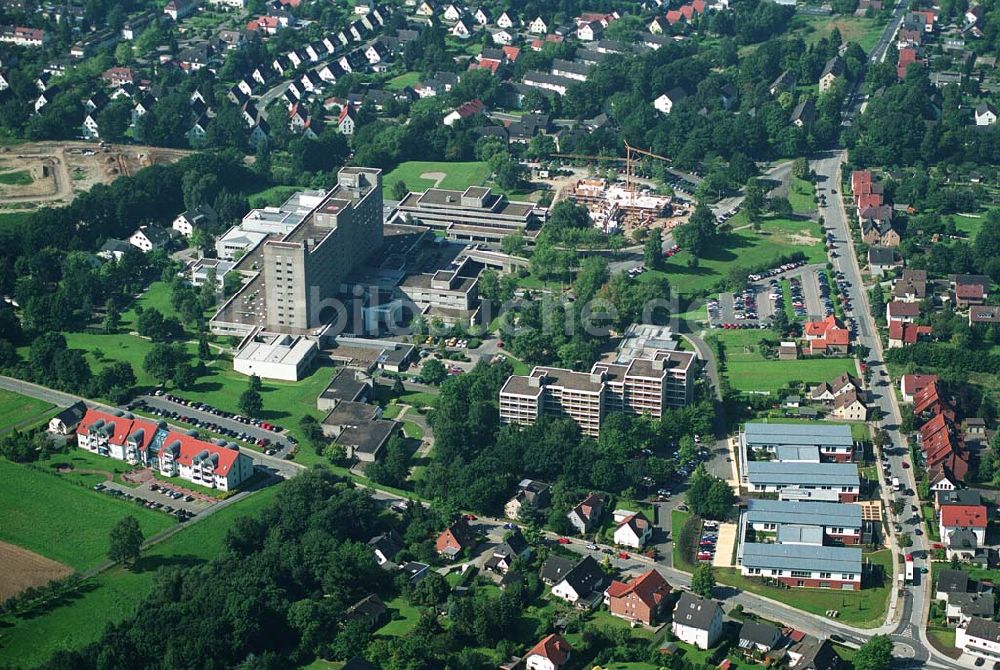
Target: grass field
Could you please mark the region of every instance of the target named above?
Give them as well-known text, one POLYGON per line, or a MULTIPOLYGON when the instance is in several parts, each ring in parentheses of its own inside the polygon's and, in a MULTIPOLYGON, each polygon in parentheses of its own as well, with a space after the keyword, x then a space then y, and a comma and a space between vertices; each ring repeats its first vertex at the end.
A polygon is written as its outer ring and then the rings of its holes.
POLYGON ((409 161, 402 163, 382 179, 387 188, 391 190, 396 181, 403 181, 410 191, 421 191, 434 187, 436 178, 429 178, 420 176, 429 173, 442 173, 446 175, 437 186, 447 189, 463 190, 468 187, 482 185, 490 175, 489 169, 485 162, 478 161, 468 162, 409 161))
POLYGON ((870 18, 847 16, 799 16, 795 19, 802 26, 800 29, 808 45, 814 44, 824 37, 828 37, 835 27, 841 34, 843 44, 851 41, 857 42, 867 54, 874 46, 883 27, 882 23, 870 18))
POLYGON ((775 339, 775 334, 769 330, 727 330, 715 329, 707 337, 719 340, 725 344, 726 358, 726 369, 724 373, 735 390, 746 392, 776 392, 794 381, 809 383, 828 381, 844 372, 856 373, 854 358, 831 358, 801 359, 794 361, 782 361, 765 359, 760 348, 760 341, 766 338, 775 339))
POLYGON ((249 196, 248 203, 251 208, 261 208, 269 206, 279 206, 290 196, 299 191, 304 190, 308 187, 302 186, 292 186, 278 185, 269 188, 249 196))
POLYGON ((99 638, 107 624, 120 621, 133 612, 138 603, 150 592, 159 567, 192 565, 206 561, 219 553, 224 537, 238 516, 253 515, 272 503, 279 487, 271 487, 238 502, 187 528, 152 548, 140 561, 135 571, 113 569, 85 582, 84 588, 53 609, 24 618, 4 617, 0 620, 0 666, 33 667, 44 662, 58 649, 76 649, 99 638))
MULTIPOLYGON (((764 219, 761 232, 756 232, 749 228, 722 234, 717 242, 713 242, 695 267, 690 267, 691 254, 683 250, 667 261, 665 271, 674 290, 685 294, 710 291, 735 267, 748 269, 771 264, 781 256, 801 252, 805 254, 808 262, 815 263, 826 261, 826 254, 816 223, 806 220, 764 219)), ((648 271, 638 276, 638 281, 649 281, 658 271, 648 271)))
POLYGON ((0 184, 9 185, 29 185, 34 181, 29 170, 17 170, 17 171, 0 172, 0 184))
POLYGON ((691 514, 677 509, 673 509, 671 514, 672 563, 675 569, 691 572, 694 566, 682 555, 676 541, 682 528, 689 518, 691 514))
POLYGON ((811 182, 798 178, 793 177, 789 189, 788 199, 795 213, 804 214, 813 213, 816 209, 814 186, 811 182))
POLYGON ((0 390, 0 435, 4 434, 13 429, 22 429, 29 428, 49 418, 54 412, 54 406, 46 402, 4 390, 0 390))
POLYGON ((715 569, 716 578, 719 583, 729 585, 779 601, 796 608, 824 617, 827 610, 839 610, 838 622, 865 628, 877 627, 883 623, 892 581, 892 550, 884 550, 865 555, 865 559, 882 566, 885 574, 882 584, 857 591, 839 591, 819 589, 791 588, 785 589, 764 585, 760 580, 743 577, 735 568, 715 569))
POLYGON ((32 214, 32 212, 22 211, 16 211, 12 212, 0 212, 0 230, 7 230, 16 229, 23 225, 29 218, 32 214))
POLYGON ((420 611, 417 607, 412 606, 403 596, 399 596, 385 603, 392 619, 376 632, 381 636, 401 637, 407 635, 413 628, 419 619, 420 611))
POLYGON ((135 516, 147 538, 176 523, 171 517, 96 493, 53 475, 24 466, 0 460, 0 479, 4 484, 0 489, 0 507, 3 511, 3 522, 0 526, 0 539, 30 550, 79 570, 98 564, 105 558, 109 529, 122 518, 129 515, 135 516))
POLYGON ((390 79, 386 82, 385 87, 388 90, 401 90, 407 87, 415 86, 420 80, 420 73, 415 71, 409 71, 390 79))

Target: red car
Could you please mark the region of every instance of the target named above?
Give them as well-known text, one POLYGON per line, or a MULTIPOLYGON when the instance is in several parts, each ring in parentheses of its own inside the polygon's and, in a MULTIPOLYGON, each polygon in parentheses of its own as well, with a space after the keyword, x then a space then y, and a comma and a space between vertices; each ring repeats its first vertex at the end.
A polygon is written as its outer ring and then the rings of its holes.
POLYGON ((907 469, 910 467, 908 463, 909 462, 903 461, 901 463, 903 468, 906 469, 907 469))
POLYGON ((618 557, 618 558, 623 559, 629 559, 630 555, 626 552, 619 552, 618 557))
POLYGON ((567 538, 562 537, 564 538, 558 538, 557 542, 560 544, 567 545, 565 544, 570 544, 570 540, 567 538))
POLYGON ((477 520, 476 516, 472 514, 464 514, 464 519, 468 521, 472 521, 477 520))

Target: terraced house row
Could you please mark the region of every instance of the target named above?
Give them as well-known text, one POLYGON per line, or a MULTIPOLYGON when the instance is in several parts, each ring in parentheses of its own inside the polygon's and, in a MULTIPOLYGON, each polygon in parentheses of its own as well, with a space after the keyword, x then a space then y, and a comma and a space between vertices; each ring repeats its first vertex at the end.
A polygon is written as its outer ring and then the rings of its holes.
POLYGON ((221 441, 211 442, 200 439, 190 434, 171 429, 163 422, 158 422, 118 411, 109 412, 89 408, 76 429, 77 445, 81 448, 96 454, 124 461, 132 465, 148 467, 166 477, 176 477, 203 486, 227 491, 234 490, 255 473, 252 459, 240 451, 238 446, 221 441))

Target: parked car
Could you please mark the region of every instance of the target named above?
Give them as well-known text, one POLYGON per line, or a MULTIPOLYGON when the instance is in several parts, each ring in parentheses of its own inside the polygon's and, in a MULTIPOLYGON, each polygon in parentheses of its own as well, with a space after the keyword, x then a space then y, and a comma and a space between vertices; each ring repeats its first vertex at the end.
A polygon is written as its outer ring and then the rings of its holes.
POLYGON ((571 543, 570 539, 563 537, 561 537, 556 541, 560 544, 566 545, 571 543))

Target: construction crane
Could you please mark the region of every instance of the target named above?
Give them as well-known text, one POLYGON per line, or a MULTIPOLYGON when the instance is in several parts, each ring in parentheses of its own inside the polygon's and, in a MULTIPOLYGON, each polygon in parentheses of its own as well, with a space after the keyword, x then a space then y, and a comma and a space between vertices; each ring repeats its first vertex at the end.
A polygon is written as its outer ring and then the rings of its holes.
POLYGON ((626 150, 626 190, 632 192, 636 189, 633 180, 633 167, 636 161, 641 160, 640 158, 633 158, 633 154, 640 156, 644 156, 663 161, 670 162, 669 158, 654 153, 649 151, 631 146, 627 141, 624 142, 626 150))

